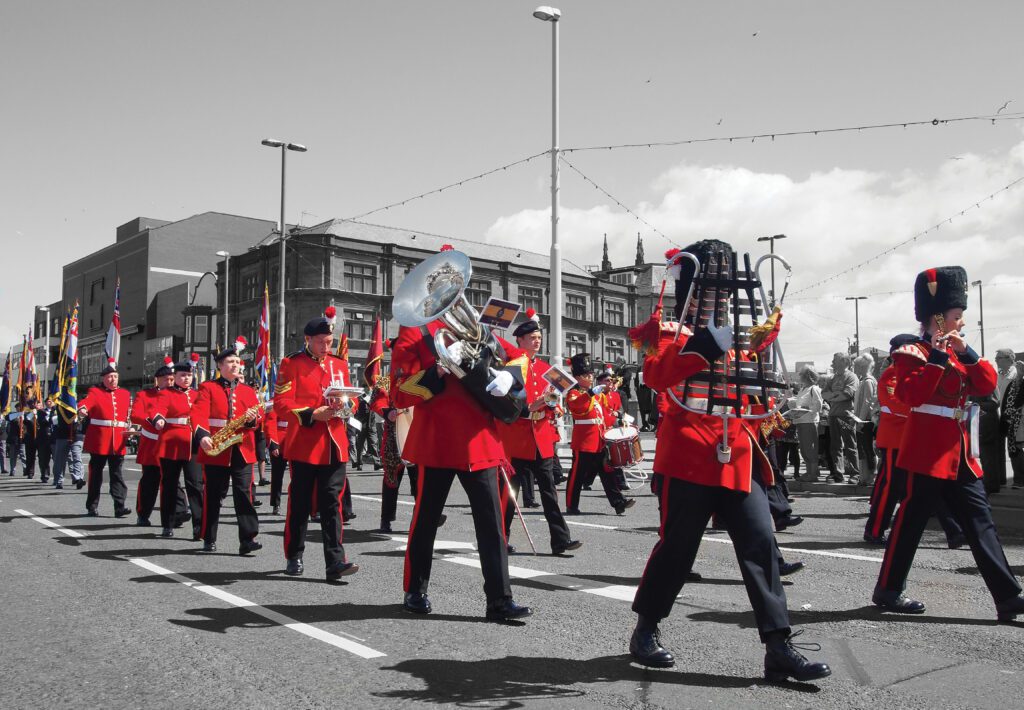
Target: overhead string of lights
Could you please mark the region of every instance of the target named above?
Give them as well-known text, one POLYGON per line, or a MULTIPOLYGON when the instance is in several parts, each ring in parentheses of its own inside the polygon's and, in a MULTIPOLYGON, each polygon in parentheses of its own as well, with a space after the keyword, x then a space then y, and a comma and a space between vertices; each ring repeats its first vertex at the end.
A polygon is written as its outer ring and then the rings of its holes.
POLYGON ((1018 121, 1024 118, 1024 112, 998 114, 906 121, 817 129, 796 130, 725 136, 673 140, 562 148, 561 153, 606 150, 664 147, 709 143, 747 141, 754 142, 758 139, 768 139, 773 141, 777 138, 856 132, 885 129, 948 125, 953 123, 989 121, 993 124, 1004 121, 1018 121))

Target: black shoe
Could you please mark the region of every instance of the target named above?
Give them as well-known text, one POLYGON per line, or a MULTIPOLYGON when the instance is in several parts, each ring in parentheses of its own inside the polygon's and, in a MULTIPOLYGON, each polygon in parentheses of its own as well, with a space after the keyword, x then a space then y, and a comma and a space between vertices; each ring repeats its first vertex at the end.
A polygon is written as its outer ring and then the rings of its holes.
POLYGON ((780 577, 790 576, 791 575, 801 571, 805 568, 805 563, 801 561, 791 562, 783 562, 779 564, 779 573, 780 577))
POLYGON ((541 507, 541 504, 536 502, 530 502, 532 503, 528 503, 523 507, 528 508, 537 508, 541 507))
POLYGON ((820 645, 814 644, 805 646, 793 643, 793 638, 802 632, 796 632, 783 639, 771 640, 766 644, 766 652, 764 664, 766 681, 777 683, 785 682, 791 678, 800 682, 812 681, 830 676, 832 671, 827 664, 810 662, 798 652, 797 647, 806 650, 820 650, 820 645))
POLYGON ((240 542, 239 551, 239 555, 246 555, 264 548, 261 542, 254 540, 240 542))
POLYGON ((138 516, 136 525, 139 527, 150 527, 151 525, 149 518, 138 516))
POLYGON ((339 579, 344 576, 348 576, 355 573, 360 569, 357 564, 350 562, 341 562, 330 565, 326 570, 326 579, 329 581, 334 581, 339 579))
POLYGON ((515 554, 517 550, 516 549, 513 545, 510 544, 506 546, 507 555, 511 555, 515 554))
POLYGON ((887 539, 885 535, 879 536, 873 536, 866 533, 863 537, 864 541, 867 543, 880 546, 885 547, 887 543, 887 539))
POLYGON ((44 477, 41 477, 39 482, 45 484, 49 482, 49 479, 44 477))
POLYGON ((674 656, 660 644, 660 639, 658 627, 638 624, 631 637, 629 647, 630 655, 641 665, 658 668, 669 668, 675 665, 674 656))
POLYGON ((551 552, 555 555, 560 555, 564 554, 568 551, 577 550, 583 545, 582 541, 576 540, 570 540, 566 545, 559 547, 553 547, 551 552))
POLYGON ((96 508, 87 508, 87 516, 92 517, 98 517, 98 512, 96 508))
POLYGON ((486 613, 486 619, 494 621, 502 621, 513 620, 527 617, 532 615, 533 611, 530 607, 516 604, 512 598, 508 597, 495 602, 488 602, 486 613))
POLYGON ((998 622, 1011 622, 1015 620, 1018 615, 1024 614, 1024 596, 1018 595, 1002 602, 996 605, 998 622))
POLYGON ((258 499, 254 499, 252 502, 253 507, 259 507, 263 505, 263 504, 262 500, 258 499))
POLYGON ((444 526, 448 519, 446 514, 442 514, 439 519, 437 525, 438 528, 444 526))
POLYGON ((622 503, 614 507, 615 511, 617 515, 622 515, 628 509, 635 505, 635 500, 631 498, 632 499, 627 499, 622 503))
POLYGON ((174 535, 172 528, 163 528, 161 535, 162 538, 172 538, 174 535))
POLYGON ((353 512, 346 515, 344 513, 342 517, 344 523, 347 523, 357 518, 357 514, 353 512))
POLYGON ((202 548, 202 552, 208 553, 217 552, 217 547, 215 542, 205 542, 202 548))
POLYGON ((581 515, 581 510, 577 507, 573 507, 565 509, 564 515, 581 515))
POLYGON ((315 513, 310 516, 310 521, 313 522, 320 522, 320 515, 319 513, 315 513))
POLYGON ((291 576, 299 576, 303 575, 304 569, 303 561, 301 557, 295 557, 297 558, 288 559, 286 567, 285 574, 291 576))
POLYGON ((278 505, 274 505, 271 510, 271 514, 276 516, 280 515, 280 506, 278 505))
POLYGON ((362 469, 362 464, 360 463, 356 463, 350 468, 354 471, 361 471, 362 469))
POLYGON ((174 521, 174 527, 177 528, 183 527, 184 523, 188 522, 192 520, 192 515, 190 511, 185 513, 177 516, 174 521))
POLYGON ((261 479, 255 484, 258 486, 266 486, 270 484, 270 481, 267 479, 261 479))
POLYGON ((379 533, 393 533, 390 523, 385 521, 382 521, 380 526, 377 531, 379 533))
POLYGON ((201 526, 197 526, 193 525, 193 533, 192 537, 193 541, 198 541, 202 539, 202 533, 201 526))
MULTIPOLYGON (((84 479, 79 479, 75 481, 76 490, 77 489, 81 490, 80 489, 84 487, 86 483, 84 479)), ((14 476, 13 472, 11 475, 14 476)))
POLYGON ((700 573, 696 572, 691 569, 685 576, 685 582, 689 583, 698 582, 702 581, 702 576, 700 573))
POLYGON ((53 487, 57 490, 63 490, 63 484, 61 483, 56 483, 53 487))
POLYGON ((432 610, 432 606, 427 594, 418 592, 405 593, 403 604, 403 608, 407 611, 418 614, 429 614, 432 610))
POLYGON ((375 462, 374 465, 374 471, 377 471, 382 470, 383 466, 380 462, 375 462))
POLYGON ((922 602, 910 599, 906 597, 901 593, 876 589, 872 597, 872 602, 885 611, 904 614, 921 614, 925 612, 925 606, 922 602))
POLYGON ((959 549, 963 547, 967 542, 966 537, 962 533, 947 538, 947 544, 949 549, 959 549))
POLYGON ((775 522, 776 530, 780 532, 790 527, 796 526, 802 523, 805 520, 800 516, 796 516, 790 515, 783 518, 781 518, 775 522))
POLYGON ((121 518, 126 516, 130 514, 131 510, 126 507, 120 507, 116 508, 114 514, 116 518, 121 518))

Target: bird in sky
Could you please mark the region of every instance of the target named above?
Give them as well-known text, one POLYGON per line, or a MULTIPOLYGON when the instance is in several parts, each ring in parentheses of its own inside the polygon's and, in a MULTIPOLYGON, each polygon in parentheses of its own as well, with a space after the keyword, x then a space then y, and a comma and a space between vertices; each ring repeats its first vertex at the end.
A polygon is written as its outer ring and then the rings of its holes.
POLYGON ((959 156, 950 156, 949 159, 952 160, 963 160, 963 157, 959 156))
POLYGON ((1012 100, 1008 100, 996 111, 997 115, 1007 108, 1010 103, 1012 103, 1012 100))
POLYGON ((758 34, 758 32, 754 32, 752 35, 752 37, 756 37, 758 34))
POLYGON ((716 123, 716 125, 721 125, 723 120, 721 117, 716 123))

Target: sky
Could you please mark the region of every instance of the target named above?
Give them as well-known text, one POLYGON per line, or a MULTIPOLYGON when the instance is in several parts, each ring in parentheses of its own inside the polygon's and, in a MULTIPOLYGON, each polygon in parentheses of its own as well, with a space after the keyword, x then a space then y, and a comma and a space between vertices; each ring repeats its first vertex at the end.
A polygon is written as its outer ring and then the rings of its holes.
MULTIPOLYGON (((711 2, 577 0, 560 3, 561 148, 624 145, 996 115, 1003 119, 698 144, 569 152, 561 170, 561 240, 564 256, 582 265, 599 264, 602 235, 608 234, 613 264, 631 264, 638 231, 651 261, 667 248, 714 236, 759 257, 757 237, 784 233, 776 248, 793 266, 781 341, 788 359, 826 362, 853 337, 853 305, 846 296, 869 295, 860 308, 861 342, 878 346, 913 327, 911 290, 915 273, 932 265, 963 264, 972 280, 983 280, 986 354, 1004 346, 1024 351, 1024 181, 1001 191, 1024 174, 1024 64, 1018 43, 1024 4, 1017 2, 711 2), (894 251, 824 283, 817 283, 894 247, 894 251)), ((280 195, 280 156, 259 143, 269 137, 306 144, 310 152, 289 155, 287 221, 305 225, 364 214, 369 222, 545 251, 550 245, 550 158, 546 155, 399 207, 374 210, 538 154, 551 147, 551 26, 532 17, 535 3, 517 0, 352 2, 90 0, 0 0, 0 128, 6 140, 0 167, 0 348, 15 344, 31 323, 33 306, 60 299, 60 265, 110 244, 117 226, 139 215, 174 221, 209 210, 276 220, 280 195)), ((967 338, 978 348, 977 289, 972 289, 967 338)))

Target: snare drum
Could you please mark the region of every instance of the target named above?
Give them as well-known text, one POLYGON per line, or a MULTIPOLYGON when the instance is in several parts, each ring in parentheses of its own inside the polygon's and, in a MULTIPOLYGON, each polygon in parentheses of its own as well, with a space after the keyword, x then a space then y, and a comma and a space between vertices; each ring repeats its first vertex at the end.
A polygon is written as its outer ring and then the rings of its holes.
POLYGON ((636 465, 644 460, 644 455, 641 444, 638 429, 634 427, 621 427, 610 429, 605 432, 605 445, 612 468, 622 468, 636 465))

